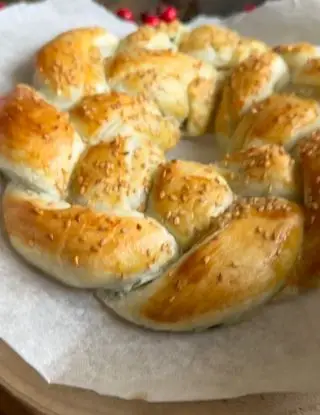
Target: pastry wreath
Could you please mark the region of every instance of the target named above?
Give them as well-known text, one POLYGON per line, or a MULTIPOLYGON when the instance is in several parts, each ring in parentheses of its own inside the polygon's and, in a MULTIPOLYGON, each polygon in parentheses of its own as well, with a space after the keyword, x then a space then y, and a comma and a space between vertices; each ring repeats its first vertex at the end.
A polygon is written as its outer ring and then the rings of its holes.
POLYGON ((261 42, 244 38, 226 28, 205 26, 189 31, 179 22, 153 28, 142 27, 121 41, 101 28, 82 28, 63 33, 41 48, 35 58, 35 88, 20 83, 6 98, 0 110, 0 168, 10 181, 2 198, 4 223, 11 244, 27 261, 65 284, 82 288, 98 288, 105 301, 116 313, 137 324, 157 330, 185 331, 205 328, 234 321, 253 308, 266 302, 284 288, 299 292, 318 285, 320 274, 320 213, 320 119, 319 94, 320 54, 318 48, 308 44, 280 45, 272 50, 261 42), (176 160, 166 161, 165 152, 178 143, 182 131, 196 137, 208 131, 226 153, 222 160, 207 165, 194 161, 176 160))

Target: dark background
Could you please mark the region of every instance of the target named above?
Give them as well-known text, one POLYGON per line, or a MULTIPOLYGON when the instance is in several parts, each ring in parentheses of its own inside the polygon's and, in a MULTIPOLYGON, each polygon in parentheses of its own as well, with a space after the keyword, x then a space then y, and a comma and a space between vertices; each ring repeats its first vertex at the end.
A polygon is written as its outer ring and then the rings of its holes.
MULTIPOLYGON (((195 16, 200 13, 205 14, 212 14, 225 16, 243 10, 245 6, 252 5, 260 5, 265 1, 261 0, 178 0, 172 0, 168 1, 164 1, 161 3, 175 6, 179 11, 181 20, 187 20, 195 16)), ((153 0, 96 0, 101 4, 114 11, 121 7, 127 7, 131 9, 138 18, 143 11, 154 12, 159 5, 159 1, 153 0)), ((35 415, 36 413, 19 402, 13 397, 0 385, 0 415, 35 415)), ((16 0, 9 0, 5 2, 8 4, 16 3, 16 0)), ((34 0, 29 0, 29 2, 34 2, 34 0)))

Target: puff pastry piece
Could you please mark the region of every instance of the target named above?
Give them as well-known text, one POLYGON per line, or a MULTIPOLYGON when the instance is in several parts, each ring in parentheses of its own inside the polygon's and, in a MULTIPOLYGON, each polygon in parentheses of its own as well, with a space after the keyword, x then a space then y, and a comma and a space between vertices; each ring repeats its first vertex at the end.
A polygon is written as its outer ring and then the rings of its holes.
POLYGON ((158 26, 154 27, 143 25, 120 41, 117 53, 128 49, 141 48, 151 50, 177 50, 181 39, 187 31, 184 25, 180 21, 176 20, 169 23, 161 22, 158 26))
POLYGON ((306 215, 306 228, 301 265, 297 278, 292 284, 296 286, 301 290, 319 287, 320 285, 320 231, 320 130, 317 130, 309 137, 302 141, 299 146, 301 168, 303 175, 305 197, 306 215))
POLYGON ((176 238, 180 245, 185 249, 210 227, 212 219, 220 214, 229 207, 233 200, 233 194, 227 183, 214 166, 189 161, 175 160, 162 165, 159 169, 155 178, 149 200, 149 205, 148 212, 162 222, 176 238))
POLYGON ((291 70, 291 81, 284 90, 294 93, 307 98, 314 98, 318 100, 320 99, 320 83, 319 79, 320 73, 320 47, 307 43, 299 43, 295 44, 281 45, 275 48, 275 49, 287 62, 291 70))
POLYGON ((53 106, 47 103, 36 91, 29 87, 21 84, 16 87, 5 99, 0 110, 0 169, 11 179, 25 183, 29 187, 36 190, 44 191, 58 198, 63 196, 67 187, 72 170, 75 164, 84 148, 82 141, 71 125, 67 114, 61 113, 53 106))
POLYGON ((105 287, 117 290, 124 290, 129 289, 133 286, 153 279, 174 259, 178 251, 177 245, 173 237, 158 223, 154 220, 137 213, 131 212, 126 216, 115 212, 107 214, 98 213, 90 209, 75 205, 71 206, 65 202, 55 202, 43 195, 39 195, 10 185, 6 190, 3 200, 3 210, 5 227, 13 247, 29 262, 65 284, 83 288, 105 287))
POLYGON ((104 58, 113 54, 118 44, 118 39, 104 29, 99 27, 94 27, 90 28, 83 28, 71 30, 61 34, 42 47, 35 56, 35 69, 34 84, 46 98, 50 102, 64 109, 69 107, 76 102, 84 95, 105 92, 108 88, 104 73, 104 58))
POLYGON ((190 56, 170 51, 154 51, 139 49, 121 53, 106 61, 106 74, 109 84, 112 89, 135 95, 141 94, 154 100, 163 114, 173 116, 181 126, 184 122, 187 133, 191 135, 199 135, 205 132, 210 122, 215 101, 217 82, 217 74, 213 67, 190 56))
POLYGON ((222 89, 220 101, 214 123, 214 130, 217 136, 221 149, 227 152, 231 150, 231 138, 238 123, 242 115, 255 103, 263 100, 285 85, 289 80, 289 73, 288 68, 284 60, 278 55, 270 51, 259 56, 252 55, 234 69, 231 75, 226 81, 222 89))
POLYGON ((298 43, 290 44, 282 44, 274 47, 273 50, 278 54, 280 54, 287 63, 290 69, 294 70, 303 66, 311 59, 315 58, 320 57, 320 48, 316 46, 309 43, 303 42, 298 43))
POLYGON ((232 138, 232 149, 236 150, 261 145, 266 143, 283 145, 287 151, 291 151, 300 139, 320 126, 320 107, 317 101, 304 99, 294 95, 279 94, 275 94, 265 100, 253 106, 243 117, 237 127, 232 138))
POLYGON ((297 168, 296 161, 286 152, 282 146, 274 145, 264 145, 260 147, 255 147, 229 154, 220 162, 217 165, 221 174, 225 177, 226 181, 235 193, 241 196, 253 196, 257 197, 268 196, 275 196, 298 201, 302 200, 302 191, 300 178, 299 176, 300 172, 297 168))
POLYGON ((178 49, 182 52, 193 56, 198 59, 205 61, 222 70, 230 69, 237 65, 251 55, 265 52, 270 48, 265 44, 257 40, 241 37, 236 33, 226 27, 214 25, 204 25, 194 29, 190 32, 184 35, 178 49))
POLYGON ((115 295, 109 292, 100 292, 99 297, 119 315, 136 324, 157 330, 184 331, 207 328, 221 324, 225 324, 240 318, 244 313, 265 302, 282 288, 293 269, 301 248, 303 236, 303 215, 299 207, 292 203, 277 199, 249 199, 235 204, 220 217, 211 233, 188 252, 160 278, 130 293, 115 295))
POLYGON ((85 142, 91 145, 103 141, 110 140, 119 134, 140 136, 149 138, 162 149, 166 150, 176 145, 180 138, 179 124, 171 117, 164 117, 154 102, 141 96, 132 96, 119 92, 112 92, 110 93, 93 95, 85 97, 75 106, 70 110, 70 116, 73 123, 85 142))
POLYGON ((159 164, 165 161, 163 152, 149 140, 135 137, 119 137, 110 142, 103 142, 95 146, 90 147, 81 159, 76 167, 70 187, 70 195, 73 202, 88 206, 97 210, 110 210, 114 209, 123 210, 135 210, 144 211, 147 197, 152 182, 152 178, 159 164))

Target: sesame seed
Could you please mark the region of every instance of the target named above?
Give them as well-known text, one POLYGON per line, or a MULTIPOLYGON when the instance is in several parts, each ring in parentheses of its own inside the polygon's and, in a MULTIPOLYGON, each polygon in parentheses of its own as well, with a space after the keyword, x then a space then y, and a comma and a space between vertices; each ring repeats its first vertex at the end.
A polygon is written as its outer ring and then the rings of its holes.
POLYGON ((79 266, 79 256, 76 255, 73 259, 75 265, 78 266, 79 266))
POLYGON ((142 228, 142 225, 138 223, 136 227, 138 231, 139 229, 139 232, 142 228))
POLYGON ((161 191, 159 195, 160 199, 164 199, 166 195, 167 194, 163 191, 161 191))
POLYGON ((209 263, 211 258, 209 257, 211 256, 205 256, 203 259, 204 263, 207 264, 209 263))
POLYGON ((84 186, 81 186, 80 190, 80 194, 83 195, 85 193, 86 189, 84 186))
POLYGON ((34 247, 35 245, 35 244, 34 240, 30 239, 28 242, 28 244, 30 247, 34 247))
POLYGON ((37 215, 42 216, 44 214, 43 210, 40 209, 36 207, 33 207, 32 209, 33 213, 35 213, 37 215))
POLYGON ((174 219, 173 223, 175 224, 173 225, 179 225, 180 223, 180 219, 177 215, 174 219))
POLYGON ((54 236, 51 232, 49 235, 48 233, 48 237, 52 242, 54 240, 54 236))
POLYGON ((102 238, 99 242, 99 246, 101 247, 105 245, 107 241, 107 239, 106 238, 102 238))

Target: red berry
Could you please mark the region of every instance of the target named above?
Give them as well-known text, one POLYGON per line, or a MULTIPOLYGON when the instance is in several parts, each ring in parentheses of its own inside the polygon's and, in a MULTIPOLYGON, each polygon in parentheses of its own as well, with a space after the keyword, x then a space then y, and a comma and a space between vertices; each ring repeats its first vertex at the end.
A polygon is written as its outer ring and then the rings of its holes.
POLYGON ((126 8, 121 8, 117 10, 117 16, 123 19, 128 21, 132 21, 134 20, 134 16, 132 11, 130 9, 126 8))
POLYGON ((176 8, 172 6, 167 6, 162 12, 160 15, 160 19, 168 23, 169 23, 177 19, 178 14, 176 8))
POLYGON ((160 20, 158 16, 154 15, 146 14, 148 13, 143 13, 141 16, 142 22, 147 25, 154 26, 158 26, 160 24, 160 20))
POLYGON ((249 4, 251 3, 247 4, 246 4, 243 9, 246 12, 251 12, 256 9, 257 6, 254 4, 249 4))

